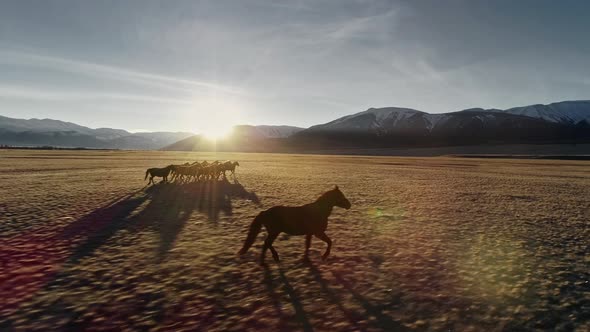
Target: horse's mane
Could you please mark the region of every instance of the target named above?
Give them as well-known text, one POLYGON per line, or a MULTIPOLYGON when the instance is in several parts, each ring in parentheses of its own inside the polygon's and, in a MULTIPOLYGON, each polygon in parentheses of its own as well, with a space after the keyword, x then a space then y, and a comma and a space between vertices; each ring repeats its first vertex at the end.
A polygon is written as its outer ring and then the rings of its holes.
POLYGON ((333 195, 333 192, 337 189, 333 189, 323 193, 317 200, 316 198, 316 202, 319 202, 327 200, 333 195))

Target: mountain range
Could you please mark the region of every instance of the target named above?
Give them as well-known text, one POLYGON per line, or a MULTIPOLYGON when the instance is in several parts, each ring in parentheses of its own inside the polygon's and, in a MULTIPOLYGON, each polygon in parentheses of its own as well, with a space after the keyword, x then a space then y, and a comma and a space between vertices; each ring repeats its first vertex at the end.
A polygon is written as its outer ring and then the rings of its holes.
POLYGON ((434 132, 445 130, 454 130, 479 124, 484 127, 492 127, 496 125, 502 125, 507 123, 497 123, 506 120, 522 121, 530 123, 534 121, 538 123, 545 122, 562 125, 575 125, 584 121, 590 123, 590 101, 568 101, 546 105, 535 105, 511 108, 506 110, 474 108, 456 112, 437 114, 431 114, 412 109, 391 107, 381 108, 371 108, 366 111, 343 117, 327 123, 310 127, 307 131, 353 131, 389 133, 408 130, 434 132))
POLYGON ((571 143, 590 141, 590 101, 566 101, 547 105, 535 105, 511 108, 507 110, 474 108, 451 113, 431 114, 408 108, 389 107, 381 108, 371 108, 365 111, 342 117, 326 123, 295 131, 287 137, 264 138, 239 134, 217 142, 215 146, 209 144, 199 136, 193 136, 164 148, 164 150, 199 151, 212 149, 230 151, 278 151, 282 152, 339 149, 454 146, 459 145, 539 143, 571 143))
POLYGON ((153 132, 131 133, 123 129, 101 128, 93 129, 73 123, 49 119, 18 119, 0 116, 0 144, 16 146, 41 146, 74 147, 115 149, 139 149, 144 150, 159 149, 177 141, 193 135, 193 133, 181 132, 153 132))
POLYGON ((357 148, 424 147, 487 144, 542 143, 567 143, 590 142, 590 100, 560 102, 544 105, 539 104, 502 110, 475 108, 455 112, 432 114, 413 109, 393 107, 373 108, 304 129, 290 126, 258 126, 242 125, 234 127, 232 134, 226 138, 214 142, 192 133, 176 132, 131 133, 121 129, 101 128, 93 129, 68 122, 48 119, 16 119, 0 116, 0 144, 22 146, 47 145, 65 147, 109 148, 124 149, 155 149, 185 151, 246 151, 277 152, 357 148))

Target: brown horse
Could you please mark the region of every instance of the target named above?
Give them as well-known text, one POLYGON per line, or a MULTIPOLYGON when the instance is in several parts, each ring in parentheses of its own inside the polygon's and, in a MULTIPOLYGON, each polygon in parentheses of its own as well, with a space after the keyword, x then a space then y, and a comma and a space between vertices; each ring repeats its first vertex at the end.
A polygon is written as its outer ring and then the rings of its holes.
POLYGON ((167 182, 167 177, 174 165, 170 165, 164 168, 150 168, 146 170, 144 181, 147 179, 149 173, 150 177, 148 184, 155 184, 153 180, 154 177, 161 177, 163 178, 163 182, 167 182))
POLYGON ((315 202, 296 207, 276 206, 260 213, 251 224, 249 230, 247 237, 243 246, 239 253, 241 255, 245 254, 252 245, 261 229, 263 224, 266 228, 268 235, 264 243, 261 256, 261 264, 264 264, 264 260, 267 249, 271 250, 274 260, 278 262, 279 258, 278 254, 272 245, 277 236, 282 232, 292 235, 306 235, 306 246, 304 259, 307 259, 312 236, 315 236, 327 243, 327 248, 322 257, 326 259, 330 253, 332 242, 330 238, 325 234, 328 222, 328 218, 331 213, 334 206, 349 209, 352 205, 336 185, 335 188, 321 195, 315 202))
POLYGON ((226 172, 230 170, 231 174, 234 178, 235 180, 235 172, 236 166, 240 166, 239 162, 235 161, 226 161, 220 165, 221 169, 221 170, 223 173, 223 177, 226 178, 226 172))

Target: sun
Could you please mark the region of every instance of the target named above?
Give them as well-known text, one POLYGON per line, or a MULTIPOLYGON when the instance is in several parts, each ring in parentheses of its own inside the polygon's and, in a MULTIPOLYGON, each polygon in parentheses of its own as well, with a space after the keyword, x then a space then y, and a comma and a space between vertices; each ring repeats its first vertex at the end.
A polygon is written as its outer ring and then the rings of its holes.
POLYGON ((224 125, 217 125, 208 127, 201 130, 201 134, 206 138, 211 140, 215 140, 222 139, 228 136, 231 134, 233 127, 232 125, 222 124, 224 125))
POLYGON ((192 110, 187 120, 192 122, 193 129, 192 131, 201 135, 205 138, 211 140, 218 140, 226 138, 232 133, 234 126, 240 123, 241 119, 240 115, 241 103, 231 98, 219 98, 215 96, 194 99, 192 110))
POLYGON ((231 134, 236 123, 235 124, 236 119, 232 112, 222 110, 218 110, 218 111, 203 118, 204 121, 200 121, 199 126, 200 127, 198 131, 206 138, 212 140, 217 140, 225 138, 231 134))

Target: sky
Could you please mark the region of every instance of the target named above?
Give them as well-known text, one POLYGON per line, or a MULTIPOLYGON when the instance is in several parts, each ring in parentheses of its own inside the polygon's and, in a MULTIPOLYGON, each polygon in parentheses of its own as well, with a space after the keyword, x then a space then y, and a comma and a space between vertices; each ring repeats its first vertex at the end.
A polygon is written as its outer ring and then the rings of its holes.
POLYGON ((472 107, 501 108, 590 98, 590 1, 501 1, 418 1, 342 0, 288 1, 254 0, 171 1, 129 0, 120 1, 2 0, 0 4, 0 115, 21 118, 50 118, 73 122, 94 128, 101 127, 121 128, 133 131, 190 131, 195 133, 219 130, 235 124, 312 126, 373 107, 408 107, 431 113, 456 111, 472 107))

